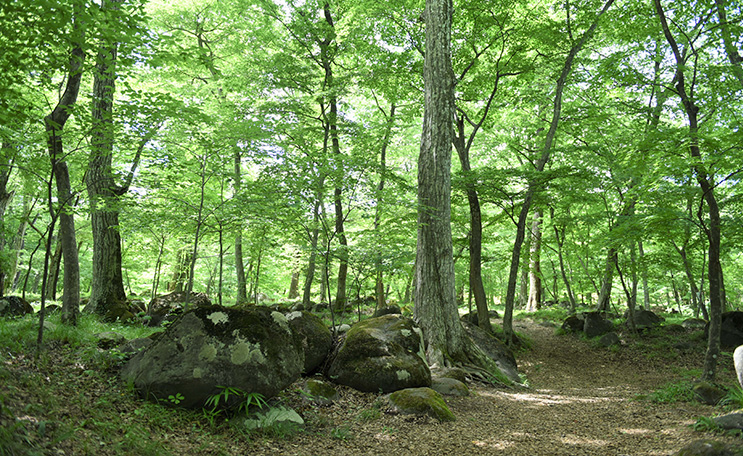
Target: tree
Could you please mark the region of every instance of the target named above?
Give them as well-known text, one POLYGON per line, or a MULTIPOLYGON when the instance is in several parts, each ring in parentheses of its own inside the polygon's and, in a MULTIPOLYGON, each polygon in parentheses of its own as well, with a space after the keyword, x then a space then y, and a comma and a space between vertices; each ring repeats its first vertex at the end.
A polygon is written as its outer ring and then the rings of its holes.
POLYGON ((83 49, 85 36, 84 26, 79 19, 80 5, 76 4, 75 16, 73 29, 74 35, 67 74, 67 80, 64 91, 55 107, 44 119, 47 136, 47 146, 57 190, 60 232, 59 241, 62 245, 64 265, 63 321, 76 326, 80 300, 78 247, 76 240, 73 203, 74 203, 69 172, 65 158, 63 142, 63 129, 71 114, 78 97, 82 76, 82 70, 85 54, 83 49))
MULTIPOLYGON (((710 305, 708 342, 704 365, 703 379, 713 382, 716 375, 717 360, 720 352, 720 339, 722 304, 722 270, 720 262, 720 211, 714 190, 714 181, 702 159, 699 138, 699 115, 700 107, 694 97, 694 86, 696 82, 696 73, 691 80, 691 87, 687 87, 687 78, 688 60, 692 58, 696 61, 697 52, 692 43, 682 52, 669 26, 663 6, 659 0, 654 0, 654 6, 664 35, 672 51, 675 62, 675 70, 676 92, 681 101, 689 123, 689 152, 694 162, 693 167, 697 182, 701 189, 708 209, 708 222, 703 219, 701 208, 698 215, 709 243, 708 256, 708 276, 710 305)), ((692 69, 696 71, 696 65, 692 63, 692 69)))

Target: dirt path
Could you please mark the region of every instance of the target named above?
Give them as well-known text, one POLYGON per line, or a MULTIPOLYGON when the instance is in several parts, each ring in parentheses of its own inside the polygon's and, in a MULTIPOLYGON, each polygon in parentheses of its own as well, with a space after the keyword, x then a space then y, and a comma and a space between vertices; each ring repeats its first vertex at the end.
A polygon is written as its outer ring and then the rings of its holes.
POLYGON ((575 337, 555 335, 554 329, 529 322, 519 322, 515 329, 531 338, 533 348, 519 356, 519 370, 527 375, 531 388, 521 391, 503 390, 473 385, 473 395, 465 398, 446 398, 457 419, 454 423, 440 423, 432 419, 379 414, 375 416, 369 404, 376 397, 343 389, 341 402, 327 408, 305 411, 312 431, 287 439, 263 439, 255 441, 250 454, 325 455, 465 455, 476 454, 520 456, 553 455, 670 455, 689 442, 706 436, 689 428, 700 416, 710 416, 719 413, 719 409, 694 403, 658 404, 636 399, 637 395, 652 392, 669 381, 678 380, 672 375, 673 366, 644 358, 638 351, 597 349, 575 337))

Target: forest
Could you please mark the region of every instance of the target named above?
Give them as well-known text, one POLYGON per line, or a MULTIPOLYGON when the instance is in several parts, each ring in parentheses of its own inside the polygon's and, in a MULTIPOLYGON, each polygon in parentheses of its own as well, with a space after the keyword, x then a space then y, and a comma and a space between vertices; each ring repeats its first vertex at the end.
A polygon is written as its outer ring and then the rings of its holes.
POLYGON ((535 0, 478 1, 259 0, 7 0, 0 5, 0 294, 21 296, 40 308, 59 303, 62 323, 76 325, 83 307, 112 321, 122 303, 146 302, 169 292, 204 293, 219 306, 282 305, 344 313, 396 304, 410 310, 426 333, 429 359, 460 362, 440 309, 476 313, 479 326, 518 346, 513 314, 558 308, 569 314, 585 309, 620 315, 643 309, 698 317, 710 322, 701 377, 716 379, 721 313, 743 307, 743 201, 737 189, 743 168, 743 10, 739 1, 535 0), (491 328, 489 310, 503 311, 503 323, 491 328))

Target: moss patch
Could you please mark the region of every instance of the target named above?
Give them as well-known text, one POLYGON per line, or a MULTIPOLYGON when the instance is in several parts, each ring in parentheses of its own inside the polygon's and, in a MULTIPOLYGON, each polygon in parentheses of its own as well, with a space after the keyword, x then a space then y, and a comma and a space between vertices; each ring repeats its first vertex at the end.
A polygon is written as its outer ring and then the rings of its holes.
POLYGON ((424 387, 422 388, 413 388, 405 389, 394 392, 389 395, 389 402, 395 412, 406 414, 429 415, 441 421, 454 421, 455 417, 440 394, 431 388, 424 387))

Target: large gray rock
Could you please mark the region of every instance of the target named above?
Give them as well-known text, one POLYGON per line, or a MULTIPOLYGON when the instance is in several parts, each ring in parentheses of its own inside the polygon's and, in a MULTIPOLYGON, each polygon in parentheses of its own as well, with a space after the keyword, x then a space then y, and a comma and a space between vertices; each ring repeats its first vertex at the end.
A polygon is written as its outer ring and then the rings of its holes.
POLYGON ((5 296, 0 299, 0 317, 7 317, 21 316, 33 313, 34 311, 33 307, 25 300, 17 296, 5 296))
POLYGON ((612 322, 608 320, 599 312, 588 312, 584 314, 584 323, 583 330, 587 337, 591 338, 603 335, 612 331, 614 327, 612 322))
POLYGON ((743 312, 739 311, 724 312, 721 317, 720 340, 720 346, 724 349, 732 349, 740 345, 743 345, 743 312))
POLYGON ((220 392, 220 386, 235 388, 248 393, 260 393, 266 398, 270 398, 299 378, 304 365, 303 351, 296 343, 286 318, 282 313, 259 307, 241 309, 211 306, 197 308, 185 313, 177 319, 148 347, 136 354, 122 369, 122 378, 127 382, 131 382, 142 395, 148 398, 167 402, 170 396, 179 398, 179 406, 190 408, 203 407, 208 398, 220 392))
POLYGON ((297 344, 302 347, 304 354, 304 365, 302 373, 307 375, 312 373, 320 367, 329 354, 332 348, 333 340, 331 332, 319 317, 306 311, 296 311, 286 314, 289 325, 292 330, 297 344))
POLYGON ((729 414, 712 418, 716 425, 723 429, 728 430, 743 430, 743 413, 739 412, 735 412, 729 414))
POLYGON ((720 441, 706 440, 698 440, 687 444, 673 456, 738 456, 743 455, 743 447, 736 445, 729 444, 720 441))
POLYGON ((651 311, 647 310, 636 310, 634 313, 634 319, 635 327, 640 330, 652 328, 660 325, 660 324, 666 320, 651 311))
POLYGON ((521 380, 518 373, 517 363, 512 351, 503 343, 492 335, 486 332, 478 326, 463 323, 466 332, 476 345, 490 358, 495 362, 501 372, 512 382, 519 384, 521 380))
POLYGON ((431 374, 425 359, 422 333, 409 318, 391 314, 362 321, 352 326, 341 343, 332 355, 326 374, 337 383, 365 392, 391 392, 405 388, 424 387, 431 386, 431 374))
POLYGON ((185 310, 186 302, 186 297, 189 296, 188 303, 189 307, 208 307, 213 305, 206 294, 202 293, 191 292, 190 296, 184 291, 180 291, 158 296, 151 300, 148 306, 147 312, 148 326, 158 326, 164 322, 175 320, 185 310))
POLYGON ((454 421, 455 417, 440 394, 431 388, 425 387, 419 388, 410 388, 397 391, 392 393, 387 396, 382 398, 383 402, 387 401, 388 411, 394 413, 418 415, 427 415, 442 421, 454 421))
POLYGON ((578 332, 582 331, 585 323, 583 319, 576 315, 571 315, 564 321, 561 327, 563 331, 568 332, 578 332))

